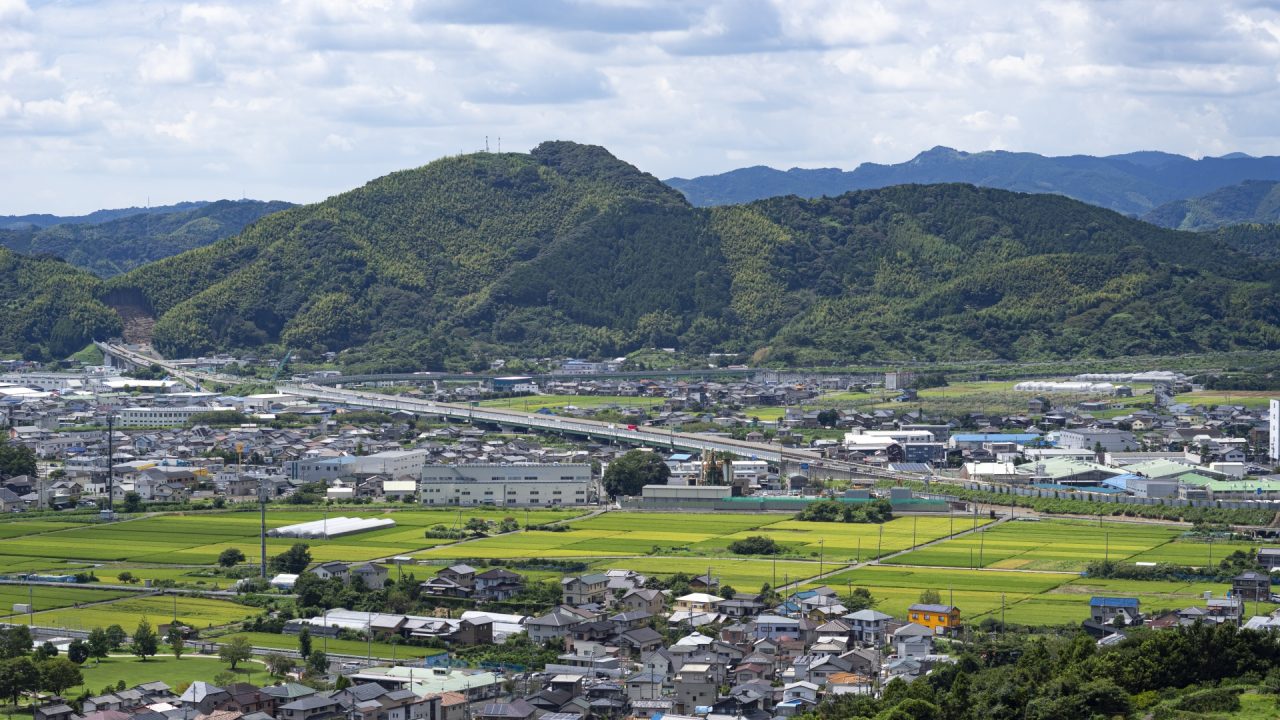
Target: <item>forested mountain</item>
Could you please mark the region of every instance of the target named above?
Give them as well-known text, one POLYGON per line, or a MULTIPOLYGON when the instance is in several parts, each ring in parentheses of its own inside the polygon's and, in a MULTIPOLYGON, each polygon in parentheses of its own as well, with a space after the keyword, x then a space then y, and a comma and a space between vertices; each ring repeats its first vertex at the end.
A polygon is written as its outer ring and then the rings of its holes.
POLYGON ((195 209, 208 204, 208 201, 188 201, 166 206, 121 208, 115 209, 101 209, 85 215, 75 216, 60 216, 49 214, 33 214, 0 216, 0 229, 19 229, 40 228, 64 224, 88 224, 102 223, 128 216, 143 214, 167 214, 195 209))
POLYGON ((472 154, 393 174, 323 202, 270 215, 235 237, 142 267, 105 283, 111 300, 155 313, 154 344, 168 356, 277 343, 302 351, 342 350, 345 363, 365 369, 483 368, 491 356, 616 355, 644 346, 676 346, 691 352, 718 350, 752 353, 756 359, 801 364, 857 359, 1042 358, 1280 347, 1280 267, 1243 256, 1215 236, 1166 230, 1060 196, 1019 194, 964 185, 901 186, 810 201, 788 196, 735 207, 696 210, 677 192, 597 147, 551 141, 526 154, 472 154))
POLYGON ((1022 192, 1059 194, 1130 215, 1142 215, 1163 204, 1200 195, 1250 179, 1280 180, 1280 157, 1252 157, 1240 154, 1196 160, 1180 155, 1155 152, 1141 152, 1102 157, 1080 155, 1056 157, 1001 151, 970 153, 937 146, 904 163, 888 165, 865 163, 852 170, 795 168, 785 172, 760 166, 690 179, 672 178, 665 182, 683 193, 697 207, 743 203, 766 198, 792 194, 804 197, 836 196, 848 191, 911 184, 959 182, 1022 192))
POLYGON ((101 289, 101 280, 56 258, 22 256, 0 246, 0 327, 0 355, 16 354, 31 359, 61 358, 79 350, 94 338, 103 339, 118 336, 122 329, 120 317, 97 298, 101 289))
POLYGON ((167 210, 153 209, 143 211, 139 209, 103 211, 50 226, 0 230, 0 245, 21 253, 58 256, 78 267, 87 269, 102 277, 112 276, 149 262, 190 250, 239 233, 250 223, 265 215, 292 207, 290 203, 247 200, 224 200, 208 203, 185 203, 167 210), (119 213, 123 215, 105 220, 86 220, 93 217, 114 216, 119 213))
POLYGON ((1230 225, 1249 224, 1280 224, 1280 182, 1272 181, 1250 180, 1239 184, 1225 187, 1195 198, 1171 202, 1161 206, 1143 216, 1144 220, 1165 227, 1195 231, 1212 230, 1230 225))

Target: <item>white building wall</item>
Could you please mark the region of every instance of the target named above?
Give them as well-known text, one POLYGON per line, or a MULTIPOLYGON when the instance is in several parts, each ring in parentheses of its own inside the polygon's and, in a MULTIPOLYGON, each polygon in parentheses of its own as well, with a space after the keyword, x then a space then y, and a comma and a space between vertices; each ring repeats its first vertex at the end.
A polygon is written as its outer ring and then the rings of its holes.
POLYGON ((1269 453, 1273 463, 1280 463, 1280 399, 1271 399, 1269 403, 1269 443, 1270 449, 1269 453))
POLYGON ((422 504, 430 506, 450 506, 480 505, 541 507, 586 505, 596 502, 590 466, 582 464, 477 465, 430 465, 423 469, 420 484, 422 504))

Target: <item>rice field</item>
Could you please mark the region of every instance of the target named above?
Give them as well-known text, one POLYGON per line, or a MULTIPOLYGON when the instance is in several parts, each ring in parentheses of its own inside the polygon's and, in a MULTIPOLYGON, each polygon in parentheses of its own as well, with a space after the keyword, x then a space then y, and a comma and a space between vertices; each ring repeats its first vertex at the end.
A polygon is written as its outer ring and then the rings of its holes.
MULTIPOLYGON (((374 658, 391 659, 423 658, 443 653, 444 649, 419 647, 407 645, 393 645, 385 643, 369 643, 358 641, 332 638, 327 641, 327 653, 360 656, 370 655, 374 658)), ((254 647, 284 650, 298 650, 298 636, 256 632, 242 632, 212 639, 216 642, 224 642, 235 636, 244 636, 249 638, 254 647)), ((325 650, 326 646, 325 638, 313 637, 314 650, 325 650)))
MULTIPOLYGON (((0 548, 6 557, 51 560, 77 560, 103 562, 130 562, 205 565, 214 563, 222 550, 236 546, 251 557, 258 545, 259 518, 256 513, 230 513, 176 514, 112 523, 68 525, 60 522, 61 529, 44 526, 29 529, 40 534, 9 535, 0 548)), ((331 511, 332 516, 387 517, 396 520, 397 526, 330 540, 308 540, 313 558, 319 561, 334 560, 361 561, 396 555, 451 541, 424 538, 425 528, 438 524, 459 525, 474 517, 495 520, 518 515, 523 523, 525 513, 502 509, 362 511, 344 508, 331 511)), ((268 515, 268 529, 324 518, 323 511, 272 511, 268 515)), ((540 510, 529 513, 531 523, 546 523, 578 516, 581 510, 540 510)), ((268 554, 278 554, 297 541, 285 538, 269 538, 268 554)))
MULTIPOLYGON (((67 607, 36 613, 32 619, 33 625, 85 630, 117 624, 130 631, 145 617, 154 625, 167 622, 175 615, 175 596, 153 596, 131 597, 90 607, 74 608, 67 607)), ((226 625, 258 614, 259 609, 224 600, 179 596, 176 599, 176 617, 198 629, 226 625)), ((28 624, 28 615, 10 617, 9 622, 28 624)))
POLYGON ((75 605, 79 603, 95 603, 125 597, 131 594, 127 591, 90 589, 78 586, 48 586, 0 585, 0 618, 11 614, 14 604, 32 604, 36 612, 75 605))
MULTIPOLYGON (((682 552, 711 557, 732 556, 727 547, 735 540, 757 535, 769 536, 786 548, 786 555, 830 562, 830 566, 863 561, 902 550, 972 528, 973 520, 932 517, 901 517, 884 524, 855 524, 796 521, 777 514, 730 515, 722 514, 638 513, 612 512, 569 524, 572 530, 558 533, 534 532, 500 536, 418 553, 417 558, 449 558, 591 557, 649 555, 682 552)), ((990 521, 980 518, 978 526, 990 521)))
MULTIPOLYGON (((1095 595, 1136 596, 1147 611, 1201 604, 1204 591, 1221 598, 1229 587, 1223 584, 1081 578, 1078 574, 1093 560, 1204 565, 1252 545, 1238 542, 1208 544, 1184 538, 1185 528, 1154 524, 1080 520, 1015 521, 989 526, 989 518, 902 516, 882 525, 804 522, 779 514, 610 512, 569 522, 565 532, 526 531, 460 543, 424 538, 424 529, 438 523, 453 527, 474 516, 496 521, 511 515, 524 524, 524 510, 496 509, 364 511, 342 508, 333 515, 394 518, 398 526, 331 540, 307 540, 314 560, 357 561, 408 554, 425 563, 411 570, 421 578, 430 575, 432 567, 461 559, 559 558, 584 560, 596 571, 620 567, 655 576, 711 573, 741 592, 756 592, 764 584, 830 585, 842 594, 856 587, 868 588, 881 611, 901 617, 926 589, 959 606, 967 622, 1003 615, 1011 623, 1042 625, 1077 624, 1088 615, 1088 599, 1095 595), (754 535, 770 536, 786 549, 782 558, 734 556, 727 548, 732 541, 754 535), (880 565, 850 566, 902 551, 880 565), (981 532, 952 538, 977 527, 981 532)), ((240 548, 252 561, 257 555, 258 516, 253 512, 157 516, 119 523, 87 524, 23 521, 0 524, 0 571, 77 569, 85 562, 100 563, 93 571, 105 582, 114 582, 125 569, 140 579, 171 580, 187 586, 226 587, 229 578, 193 576, 213 564, 223 548, 240 548)), ((35 624, 84 629, 118 623, 130 630, 144 616, 159 625, 174 613, 172 596, 143 596, 79 586, 34 588, 35 624), (89 607, 73 606, 103 600, 111 601, 89 607)), ((177 616, 201 628, 223 626, 255 615, 259 610, 224 600, 178 597, 177 616)), ((269 527, 320 519, 324 514, 313 510, 271 511, 269 527)), ((0 617, 9 614, 13 604, 27 602, 27 587, 0 585, 0 617)), ((538 524, 579 516, 574 510, 531 511, 529 521, 538 524)), ((254 641, 261 646, 291 647, 292 638, 264 635, 254 641)), ((268 540, 268 555, 283 552, 295 539, 268 540)), ((556 572, 529 572, 531 582, 556 577, 556 572)), ((374 648, 385 657, 391 648, 374 648)))
POLYGON ((1081 571, 1089 562, 1109 559, 1118 561, 1142 555, 1179 537, 1185 529, 1151 524, 1058 520, 1035 522, 1011 522, 977 533, 948 541, 894 558, 890 562, 902 565, 1064 571, 1081 571))

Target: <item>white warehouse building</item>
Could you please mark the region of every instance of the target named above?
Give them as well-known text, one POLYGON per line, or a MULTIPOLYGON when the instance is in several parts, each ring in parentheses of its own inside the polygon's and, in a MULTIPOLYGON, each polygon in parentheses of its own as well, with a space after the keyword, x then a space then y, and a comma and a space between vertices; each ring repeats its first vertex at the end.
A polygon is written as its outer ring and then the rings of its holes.
POLYGON ((420 483, 422 504, 430 506, 451 506, 483 505, 528 507, 575 506, 594 504, 598 499, 590 464, 524 463, 508 464, 429 465, 423 468, 420 483))
POLYGON ((130 407, 122 408, 118 414, 121 426, 126 428, 135 427, 180 427, 186 425, 194 415, 219 412, 235 412, 235 407, 213 406, 199 406, 167 407, 130 407))

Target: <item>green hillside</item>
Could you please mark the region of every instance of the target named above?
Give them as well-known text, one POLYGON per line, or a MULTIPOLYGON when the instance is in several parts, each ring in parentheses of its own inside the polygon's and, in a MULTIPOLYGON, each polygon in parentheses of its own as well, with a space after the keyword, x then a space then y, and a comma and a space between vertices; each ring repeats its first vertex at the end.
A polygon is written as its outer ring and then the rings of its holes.
POLYGON ((962 185, 900 186, 815 200, 790 197, 710 210, 693 208, 679 193, 596 147, 553 141, 525 154, 477 154, 451 158, 384 177, 324 202, 267 216, 238 236, 139 268, 107 282, 110 295, 155 313, 154 345, 169 356, 278 343, 308 353, 342 349, 346 365, 366 369, 479 368, 493 355, 615 356, 645 346, 675 346, 692 353, 724 349, 790 363, 907 358, 1035 358, 1280 347, 1277 267, 1248 259, 1215 237, 1165 230, 1063 197, 1014 193, 962 185))
POLYGON ((121 217, 112 217, 102 222, 64 222, 45 227, 29 227, 0 230, 0 245, 24 254, 46 254, 56 256, 103 277, 113 276, 149 262, 190 250, 239 233, 249 224, 265 215, 291 207, 289 203, 246 200, 237 201, 224 200, 191 207, 177 206, 166 212, 139 212, 121 217))
POLYGON ((1170 202, 1155 209, 1144 216, 1144 220, 1163 227, 1195 231, 1212 230, 1230 225, 1249 224, 1280 224, 1280 181, 1248 180, 1239 184, 1228 186, 1198 197, 1170 202))
POLYGON ((94 338, 107 338, 121 334, 121 321, 117 314, 97 299, 102 283, 96 277, 54 258, 22 256, 0 246, 0 355, 17 355, 32 359, 62 358, 79 350, 94 338))

